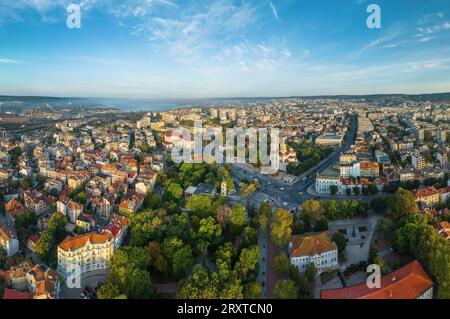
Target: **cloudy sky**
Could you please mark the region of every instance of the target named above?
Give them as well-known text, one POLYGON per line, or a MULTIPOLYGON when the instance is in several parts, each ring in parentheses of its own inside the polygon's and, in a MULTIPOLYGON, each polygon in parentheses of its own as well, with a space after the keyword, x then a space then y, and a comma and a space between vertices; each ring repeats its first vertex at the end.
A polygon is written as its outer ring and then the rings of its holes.
POLYGON ((416 93, 450 91, 450 0, 252 0, 0 0, 0 94, 153 98, 314 95, 325 94, 416 93), (81 29, 69 29, 66 25, 67 14, 66 9, 69 3, 81 4, 81 29), (381 7, 382 29, 367 29, 367 5, 375 3, 381 7))

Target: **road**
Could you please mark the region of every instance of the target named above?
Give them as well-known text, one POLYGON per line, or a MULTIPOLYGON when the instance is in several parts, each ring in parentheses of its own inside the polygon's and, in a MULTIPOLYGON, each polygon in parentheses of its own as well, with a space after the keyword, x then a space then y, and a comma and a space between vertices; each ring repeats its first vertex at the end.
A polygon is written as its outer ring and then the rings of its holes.
POLYGON ((261 187, 260 191, 273 199, 273 203, 289 208, 297 207, 304 201, 316 197, 308 193, 308 188, 315 184, 315 180, 317 175, 317 171, 321 172, 334 163, 338 161, 341 153, 347 150, 354 144, 357 125, 355 116, 352 116, 352 130, 346 137, 343 146, 334 150, 328 157, 305 173, 298 177, 298 181, 290 185, 286 185, 278 179, 271 176, 260 174, 259 170, 249 165, 243 164, 234 164, 232 167, 232 171, 236 177, 240 180, 245 177, 249 180, 258 180, 261 187))

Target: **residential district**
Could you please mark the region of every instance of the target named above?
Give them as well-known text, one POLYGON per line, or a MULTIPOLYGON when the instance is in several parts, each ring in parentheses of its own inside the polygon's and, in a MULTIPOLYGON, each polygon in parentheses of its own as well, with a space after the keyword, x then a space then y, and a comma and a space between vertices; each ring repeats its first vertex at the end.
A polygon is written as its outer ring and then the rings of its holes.
POLYGON ((348 299, 411 299, 450 298, 450 181, 449 177, 450 131, 450 103, 388 99, 377 100, 326 98, 287 98, 256 101, 243 105, 235 103, 145 113, 92 110, 42 112, 38 106, 20 114, 0 114, 0 294, 3 299, 81 299, 213 298, 348 299), (172 148, 181 143, 190 147, 195 143, 174 133, 175 128, 186 127, 193 131, 195 121, 202 121, 204 127, 276 128, 280 130, 279 172, 270 176, 259 171, 259 163, 174 163, 172 148), (380 270, 380 287, 367 285, 368 265, 377 265, 380 270))

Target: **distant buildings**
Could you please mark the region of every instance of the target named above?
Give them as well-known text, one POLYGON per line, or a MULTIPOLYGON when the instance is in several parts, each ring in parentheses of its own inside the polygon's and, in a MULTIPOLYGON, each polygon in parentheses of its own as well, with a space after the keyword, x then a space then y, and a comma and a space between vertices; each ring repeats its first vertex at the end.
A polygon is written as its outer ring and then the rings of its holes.
POLYGON ((337 147, 341 146, 343 141, 343 135, 334 133, 324 133, 316 138, 316 144, 324 146, 337 147))

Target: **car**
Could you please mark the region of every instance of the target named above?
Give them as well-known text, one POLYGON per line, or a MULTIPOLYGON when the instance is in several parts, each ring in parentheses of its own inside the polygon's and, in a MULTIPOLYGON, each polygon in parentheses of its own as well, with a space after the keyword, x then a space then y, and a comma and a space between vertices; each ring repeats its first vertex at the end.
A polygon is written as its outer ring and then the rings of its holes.
POLYGON ((282 187, 279 189, 282 191, 286 190, 282 187))
POLYGON ((84 288, 82 293, 88 297, 90 299, 96 299, 97 297, 96 292, 88 285, 86 286, 84 287, 86 288, 84 288))

